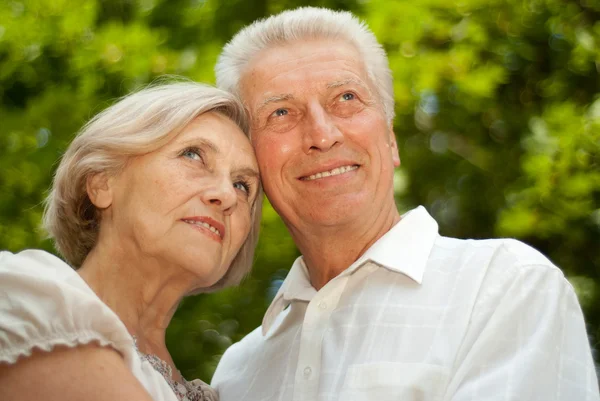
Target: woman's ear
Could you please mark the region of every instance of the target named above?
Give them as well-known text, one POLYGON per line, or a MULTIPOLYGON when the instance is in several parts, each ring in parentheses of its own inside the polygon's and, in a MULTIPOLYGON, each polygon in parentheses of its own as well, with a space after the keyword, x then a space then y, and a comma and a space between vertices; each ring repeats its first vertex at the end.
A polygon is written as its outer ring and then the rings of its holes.
POLYGON ((397 142, 393 128, 393 122, 391 122, 389 127, 390 133, 390 146, 392 153, 392 157, 394 165, 394 167, 399 167, 401 163, 399 154, 399 150, 397 144, 397 142))
POLYGON ((105 209, 111 206, 113 200, 112 179, 105 173, 97 173, 87 178, 86 185, 86 189, 90 200, 95 207, 99 209, 105 209))

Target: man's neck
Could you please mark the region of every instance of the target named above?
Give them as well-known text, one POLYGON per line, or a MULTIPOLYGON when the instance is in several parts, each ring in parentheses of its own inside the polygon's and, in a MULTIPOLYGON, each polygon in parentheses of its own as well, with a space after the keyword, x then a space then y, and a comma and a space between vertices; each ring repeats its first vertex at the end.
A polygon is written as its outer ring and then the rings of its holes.
POLYGON ((299 230, 290 229, 291 234, 303 257, 309 273, 310 281, 315 289, 319 290, 331 280, 340 274, 362 256, 371 246, 391 229, 394 225, 400 221, 401 217, 396 208, 391 209, 381 213, 376 222, 353 222, 347 225, 336 227, 313 227, 309 229, 299 230))

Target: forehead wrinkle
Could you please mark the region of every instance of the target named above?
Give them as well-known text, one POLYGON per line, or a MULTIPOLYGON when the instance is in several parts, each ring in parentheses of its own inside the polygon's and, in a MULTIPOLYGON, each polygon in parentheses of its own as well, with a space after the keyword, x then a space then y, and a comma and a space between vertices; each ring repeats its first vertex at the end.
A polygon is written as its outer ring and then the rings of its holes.
MULTIPOLYGON (((361 75, 366 72, 363 65, 355 65, 354 60, 343 54, 333 54, 326 52, 326 56, 334 56, 326 60, 318 59, 325 52, 321 51, 314 54, 303 55, 290 58, 275 56, 271 59, 263 59, 259 62, 255 59, 248 67, 244 76, 243 80, 261 77, 265 79, 267 83, 277 79, 281 79, 281 75, 287 76, 308 70, 314 72, 314 64, 320 65, 318 69, 322 74, 328 70, 343 71, 345 75, 361 75), (280 74, 273 71, 283 69, 280 74)), ((301 89, 305 92, 320 93, 324 90, 330 89, 331 85, 344 85, 340 82, 349 83, 355 83, 368 92, 369 97, 373 98, 373 91, 368 84, 358 77, 346 79, 323 85, 318 77, 301 79, 304 83, 301 89)), ((250 106, 249 108, 252 123, 256 125, 259 113, 267 106, 273 103, 296 99, 292 93, 280 93, 259 101, 254 112, 250 106)), ((250 92, 263 90, 266 84, 260 85, 254 84, 250 92)), ((270 48, 266 51, 271 52, 275 48, 270 48)))
MULTIPOLYGON (((277 55, 273 61, 273 66, 269 69, 290 65, 296 66, 290 70, 292 71, 302 68, 308 64, 318 63, 322 63, 324 61, 319 60, 320 54, 325 54, 330 55, 330 52, 321 51, 321 52, 314 53, 305 55, 297 56, 288 59, 277 57, 277 55)), ((339 56, 331 60, 326 60, 325 63, 340 61, 345 61, 343 57, 339 56)), ((277 48, 272 47, 264 50, 268 52, 272 50, 277 52, 277 48)), ((285 48, 286 46, 282 46, 285 48)))
POLYGON ((342 69, 351 71, 354 74, 356 74, 354 60, 343 57, 339 57, 326 60, 319 60, 319 54, 313 54, 311 55, 303 56, 292 58, 288 60, 276 60, 271 65, 269 60, 263 61, 261 63, 249 66, 247 71, 251 77, 266 75, 267 81, 271 81, 283 74, 288 76, 291 74, 308 70, 313 72, 315 63, 320 71, 326 71, 330 69, 336 70, 340 68, 338 64, 342 64, 342 69))

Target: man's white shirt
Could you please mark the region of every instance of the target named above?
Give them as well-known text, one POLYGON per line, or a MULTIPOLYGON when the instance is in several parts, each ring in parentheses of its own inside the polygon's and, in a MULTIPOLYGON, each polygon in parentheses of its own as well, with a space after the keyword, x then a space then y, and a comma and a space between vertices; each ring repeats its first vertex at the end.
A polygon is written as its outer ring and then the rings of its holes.
POLYGON ((597 378, 581 310, 572 287, 558 268, 536 250, 516 240, 461 240, 439 236, 437 224, 421 206, 403 216, 400 222, 368 249, 362 257, 317 292, 310 284, 307 270, 301 257, 296 260, 265 316, 262 326, 228 349, 221 360, 212 381, 223 401, 261 401, 372 400, 376 401, 493 400, 600 401, 597 378))

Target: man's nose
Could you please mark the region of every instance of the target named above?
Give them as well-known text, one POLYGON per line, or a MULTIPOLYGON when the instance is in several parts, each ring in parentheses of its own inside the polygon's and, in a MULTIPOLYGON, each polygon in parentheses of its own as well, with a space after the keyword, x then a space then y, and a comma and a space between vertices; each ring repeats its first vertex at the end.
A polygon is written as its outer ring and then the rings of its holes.
POLYGON ((306 154, 316 150, 321 151, 327 151, 334 146, 343 142, 343 135, 334 122, 331 117, 321 104, 316 103, 309 105, 307 119, 308 123, 306 127, 306 131, 303 138, 303 149, 306 154))
POLYGON ((208 206, 215 207, 222 211, 226 215, 232 214, 237 205, 237 196, 232 181, 228 178, 214 177, 214 182, 202 191, 202 201, 208 206))

